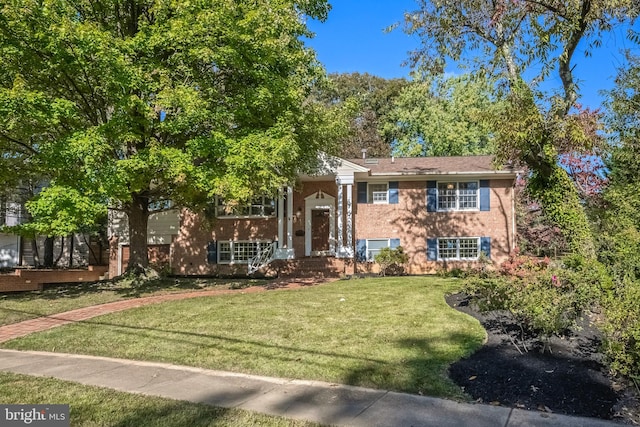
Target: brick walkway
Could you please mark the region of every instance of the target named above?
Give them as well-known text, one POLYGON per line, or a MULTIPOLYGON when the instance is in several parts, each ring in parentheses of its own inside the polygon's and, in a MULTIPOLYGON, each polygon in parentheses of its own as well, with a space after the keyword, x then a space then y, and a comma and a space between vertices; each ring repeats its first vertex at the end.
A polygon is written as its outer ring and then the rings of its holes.
POLYGON ((266 287, 258 286, 234 290, 207 290, 152 296, 125 300, 87 307, 28 320, 0 327, 0 343, 31 334, 67 324, 87 320, 102 315, 157 303, 200 297, 222 295, 237 293, 251 293, 272 290, 293 289, 316 284, 327 281, 323 279, 288 279, 269 283, 266 287))

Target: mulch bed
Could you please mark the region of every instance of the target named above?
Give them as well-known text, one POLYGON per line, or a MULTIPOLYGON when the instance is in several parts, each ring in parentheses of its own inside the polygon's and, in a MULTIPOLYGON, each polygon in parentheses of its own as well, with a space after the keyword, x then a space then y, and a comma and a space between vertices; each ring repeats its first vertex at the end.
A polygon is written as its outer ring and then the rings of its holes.
POLYGON ((603 356, 599 351, 601 342, 598 331, 584 321, 580 327, 563 337, 553 337, 549 342, 550 351, 542 352, 543 343, 532 334, 523 334, 519 327, 504 313, 494 313, 480 314, 465 294, 456 294, 446 297, 448 305, 478 319, 487 331, 488 337, 486 344, 471 356, 455 363, 450 368, 450 376, 466 393, 479 402, 516 408, 614 420, 629 424, 640 425, 640 400, 631 383, 610 376, 603 362, 603 356), (512 340, 519 344, 523 354, 518 351, 512 340), (522 344, 526 345, 528 352, 522 348, 522 344))

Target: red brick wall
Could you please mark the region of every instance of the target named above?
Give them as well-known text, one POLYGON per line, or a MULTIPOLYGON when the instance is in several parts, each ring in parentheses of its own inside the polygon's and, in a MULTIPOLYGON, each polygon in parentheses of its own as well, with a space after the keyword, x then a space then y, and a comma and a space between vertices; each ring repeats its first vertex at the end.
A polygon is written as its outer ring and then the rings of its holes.
POLYGON ((204 220, 203 216, 195 214, 187 210, 183 210, 181 217, 181 226, 178 234, 172 242, 172 270, 174 274, 195 275, 224 274, 239 274, 246 272, 247 266, 243 264, 234 266, 213 264, 207 263, 207 246, 210 241, 231 240, 277 240, 277 217, 261 218, 218 218, 210 220, 204 220))
POLYGON ((88 269, 55 270, 17 269, 13 274, 0 274, 0 292, 34 290, 42 289, 43 284, 52 283, 64 283, 79 282, 96 281, 107 272, 107 266, 89 266, 88 269))
MULTIPOLYGON (((491 237, 491 259, 498 263, 506 258, 514 246, 512 206, 512 180, 508 179, 490 180, 491 211, 485 212, 476 211, 466 212, 426 212, 426 181, 399 181, 399 204, 357 204, 357 185, 353 185, 353 214, 354 248, 356 239, 379 238, 399 238, 410 260, 407 271, 412 274, 430 273, 446 265, 441 262, 427 261, 426 253, 427 239, 441 237, 491 237)), ((183 210, 181 217, 181 225, 179 233, 171 244, 173 273, 178 274, 195 275, 218 274, 242 274, 247 269, 245 264, 232 266, 207 263, 207 245, 210 241, 231 240, 277 240, 277 218, 221 218, 205 221, 202 216, 183 210)), ((293 245, 297 259, 305 255, 305 198, 320 190, 333 197, 337 197, 337 188, 334 181, 303 182, 294 192, 293 213, 300 211, 300 217, 294 215, 293 230, 293 245)), ((376 271, 373 265, 360 264, 359 271, 376 271)), ((346 194, 342 211, 346 213, 346 194)), ((284 224, 285 237, 287 232, 285 219, 284 224)))
POLYGON ((399 181, 399 204, 356 204, 355 233, 357 239, 380 238, 399 238, 401 244, 409 256, 408 272, 412 274, 430 273, 443 266, 442 262, 426 261, 427 238, 469 236, 476 237, 491 236, 491 257, 494 262, 501 262, 506 258, 514 246, 512 206, 512 180, 490 180, 490 211, 444 212, 427 212, 426 181, 399 181))

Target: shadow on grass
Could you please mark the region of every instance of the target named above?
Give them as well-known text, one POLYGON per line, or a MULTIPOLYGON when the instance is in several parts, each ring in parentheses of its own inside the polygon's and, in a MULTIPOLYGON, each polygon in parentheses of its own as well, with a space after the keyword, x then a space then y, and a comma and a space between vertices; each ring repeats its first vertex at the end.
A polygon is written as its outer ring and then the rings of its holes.
MULTIPOLYGON (((469 354, 478 349, 480 343, 474 335, 461 332, 453 332, 442 338, 414 338, 402 339, 397 341, 398 346, 408 349, 415 356, 403 360, 401 366, 402 370, 398 372, 398 366, 387 363, 368 363, 361 368, 351 372, 345 379, 348 384, 367 384, 373 378, 377 378, 386 384, 402 384, 402 387, 386 386, 390 390, 435 396, 450 396, 455 385, 449 380, 446 372, 449 365, 457 360, 455 354, 469 354), (459 348, 452 350, 452 343, 459 343, 459 348)), ((457 397, 463 397, 461 390, 457 397)))
POLYGON ((0 301, 21 301, 52 300, 64 298, 78 298, 108 292, 112 292, 124 298, 137 298, 158 292, 173 291, 184 291, 208 289, 216 287, 223 289, 241 289, 253 286, 269 286, 269 280, 247 279, 213 279, 170 277, 154 279, 141 279, 124 277, 106 281, 75 283, 60 283, 45 285, 45 289, 41 291, 33 291, 17 293, 9 293, 0 295, 0 301))

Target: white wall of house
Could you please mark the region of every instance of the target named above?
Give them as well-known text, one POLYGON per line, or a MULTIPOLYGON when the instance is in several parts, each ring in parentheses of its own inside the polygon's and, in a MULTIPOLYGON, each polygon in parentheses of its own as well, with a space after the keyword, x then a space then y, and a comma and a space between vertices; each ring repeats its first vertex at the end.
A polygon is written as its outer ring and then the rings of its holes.
POLYGON ((18 236, 9 234, 0 234, 0 268, 15 267, 19 262, 20 239, 18 236))
MULTIPOLYGON (((178 234, 180 225, 180 212, 176 209, 155 213, 150 215, 147 228, 148 240, 148 244, 170 244, 173 236, 178 234)), ((125 213, 118 211, 110 211, 109 215, 108 236, 118 236, 121 244, 129 244, 129 233, 127 217, 125 213)))

